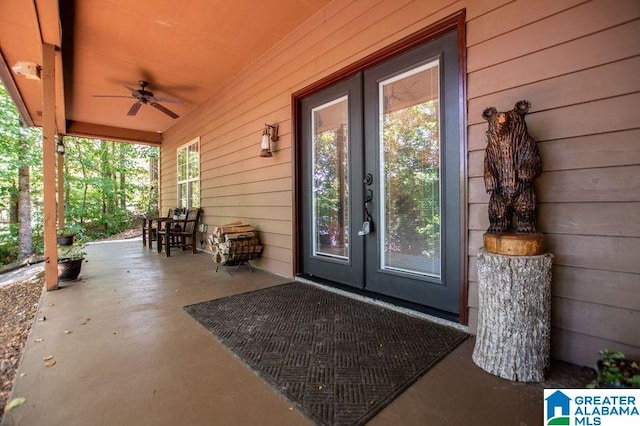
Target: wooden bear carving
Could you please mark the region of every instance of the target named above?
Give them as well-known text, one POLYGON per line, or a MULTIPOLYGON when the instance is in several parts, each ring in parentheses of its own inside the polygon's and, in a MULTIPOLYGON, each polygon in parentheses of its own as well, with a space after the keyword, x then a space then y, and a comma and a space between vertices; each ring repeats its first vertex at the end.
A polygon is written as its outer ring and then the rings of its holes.
POLYGON ((488 210, 490 225, 488 232, 493 233, 515 232, 520 233, 536 233, 535 219, 536 199, 533 184, 533 180, 540 175, 542 169, 540 156, 536 143, 528 133, 524 117, 530 109, 530 102, 523 100, 516 103, 513 110, 506 112, 499 112, 493 107, 486 108, 481 116, 488 121, 487 142, 484 164, 484 181, 487 192, 491 194, 488 210))

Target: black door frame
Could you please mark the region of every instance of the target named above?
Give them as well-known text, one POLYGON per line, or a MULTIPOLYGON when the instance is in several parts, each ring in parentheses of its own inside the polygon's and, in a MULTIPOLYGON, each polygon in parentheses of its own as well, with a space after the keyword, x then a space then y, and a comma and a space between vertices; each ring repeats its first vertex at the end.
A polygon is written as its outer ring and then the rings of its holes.
POLYGON ((366 69, 382 63, 398 55, 430 41, 452 30, 457 30, 458 46, 458 82, 459 94, 458 105, 460 120, 460 192, 460 250, 459 314, 458 321, 462 324, 468 324, 468 295, 467 282, 468 246, 467 189, 468 173, 467 169, 466 76, 466 46, 465 9, 456 13, 400 40, 338 71, 292 94, 292 134, 294 139, 292 145, 294 211, 293 216, 293 266, 295 275, 301 275, 302 253, 300 239, 300 228, 303 224, 302 215, 302 160, 299 145, 303 139, 298 121, 302 99, 366 69))

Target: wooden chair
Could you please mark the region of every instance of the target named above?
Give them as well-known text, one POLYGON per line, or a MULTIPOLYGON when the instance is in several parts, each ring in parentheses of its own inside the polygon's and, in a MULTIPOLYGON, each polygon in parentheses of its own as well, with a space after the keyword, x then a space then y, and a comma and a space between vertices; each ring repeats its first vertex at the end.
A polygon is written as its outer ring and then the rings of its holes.
POLYGON ((143 220, 142 225, 142 236, 143 246, 147 246, 148 241, 148 247, 152 249, 152 241, 157 240, 158 233, 163 232, 164 228, 164 223, 169 220, 171 220, 174 213, 177 214, 176 211, 181 209, 170 208, 168 211, 166 216, 150 215, 146 216, 143 220))
POLYGON ((193 254, 197 253, 197 235, 199 222, 202 209, 198 208, 192 208, 187 210, 184 219, 166 221, 164 225, 164 231, 158 234, 158 253, 162 251, 163 246, 167 257, 170 257, 170 251, 172 247, 179 247, 185 250, 190 246, 193 254))

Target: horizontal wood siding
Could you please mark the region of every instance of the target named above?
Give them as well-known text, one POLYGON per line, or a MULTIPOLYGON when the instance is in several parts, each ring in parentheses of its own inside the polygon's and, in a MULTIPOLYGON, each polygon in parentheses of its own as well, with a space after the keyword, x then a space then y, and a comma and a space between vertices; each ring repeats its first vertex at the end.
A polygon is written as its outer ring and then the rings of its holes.
POLYGON ((540 204, 538 226, 546 234, 555 258, 553 292, 554 314, 553 355, 573 362, 590 364, 601 347, 620 348, 640 355, 640 340, 631 329, 612 330, 613 321, 638 319, 640 224, 640 114, 636 111, 640 100, 640 6, 637 0, 539 0, 534 2, 522 0, 375 0, 371 1, 335 0, 232 79, 191 115, 184 117, 164 135, 161 158, 161 201, 163 210, 176 204, 176 148, 197 136, 201 138, 201 198, 205 224, 214 225, 240 219, 252 223, 260 232, 266 250, 256 266, 287 276, 293 276, 293 156, 291 94, 465 7, 467 16, 468 170, 469 230, 468 271, 470 331, 474 332, 477 322, 477 254, 487 222, 486 211, 488 200, 482 179, 486 124, 481 117, 482 110, 490 105, 507 111, 520 99, 529 99, 533 106, 527 119, 531 135, 539 142, 545 171, 536 184, 540 204), (261 132, 265 123, 281 125, 277 151, 272 158, 259 158, 261 132))
MULTIPOLYGON (((265 246, 263 257, 255 262, 256 266, 287 276, 293 276, 293 221, 291 109, 292 93, 382 48, 459 10, 460 6, 455 0, 440 0, 428 2, 407 0, 358 2, 349 0, 332 2, 223 87, 200 108, 164 134, 162 149, 162 208, 176 204, 175 151, 178 146, 197 136, 201 137, 201 204, 204 210, 204 222, 212 225, 237 220, 250 222, 259 229, 265 246), (259 158, 261 132, 265 123, 281 125, 277 151, 272 158, 259 158)), ((508 0, 492 0, 470 5, 467 16, 479 16, 508 2, 508 0)))
POLYGON ((516 1, 468 22, 468 95, 469 297, 470 328, 475 329, 478 309, 476 255, 482 244, 482 235, 488 227, 487 206, 488 200, 483 181, 486 122, 480 117, 484 108, 494 106, 499 110, 510 110, 519 99, 528 99, 533 104, 527 119, 530 134, 537 140, 543 160, 543 173, 536 183, 538 202, 538 228, 546 234, 548 250, 554 254, 552 298, 552 356, 580 364, 593 365, 600 348, 619 349, 633 356, 640 355, 640 332, 635 325, 640 321, 640 115, 637 111, 640 93, 640 3, 633 0, 593 1, 516 1))

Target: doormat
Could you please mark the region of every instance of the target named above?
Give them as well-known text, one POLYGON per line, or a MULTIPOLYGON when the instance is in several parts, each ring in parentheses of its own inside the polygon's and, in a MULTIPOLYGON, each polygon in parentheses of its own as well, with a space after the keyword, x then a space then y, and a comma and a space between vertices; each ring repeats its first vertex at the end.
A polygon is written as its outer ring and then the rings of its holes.
POLYGON ((186 306, 185 311, 200 323, 244 362, 318 425, 361 425, 371 418, 468 337, 464 332, 343 296, 306 284, 294 282, 265 289, 186 306))

